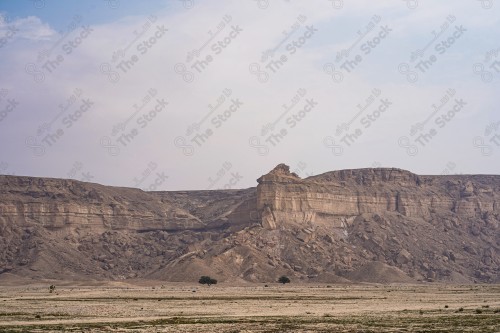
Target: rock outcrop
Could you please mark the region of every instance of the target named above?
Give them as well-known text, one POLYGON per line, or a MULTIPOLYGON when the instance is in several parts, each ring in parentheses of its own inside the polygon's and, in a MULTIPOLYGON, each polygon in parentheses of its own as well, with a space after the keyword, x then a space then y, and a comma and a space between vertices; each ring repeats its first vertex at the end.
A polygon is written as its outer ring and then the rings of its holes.
POLYGON ((331 283, 354 281, 380 282, 445 281, 461 283, 479 282, 500 283, 500 176, 420 176, 400 169, 363 169, 334 171, 303 179, 292 173, 286 165, 280 164, 275 169, 259 178, 257 187, 243 190, 146 192, 137 189, 111 187, 69 180, 6 176, 0 176, 0 281, 22 277, 34 280, 49 279, 85 280, 92 279, 158 279, 174 281, 196 280, 201 275, 215 275, 221 280, 246 280, 256 282, 272 282, 283 273, 300 280, 331 283))
POLYGON ((479 218, 488 213, 498 214, 499 210, 498 203, 500 198, 498 183, 500 177, 490 176, 419 176, 400 169, 365 169, 330 172, 303 180, 290 172, 287 166, 281 164, 269 173, 258 179, 257 196, 257 205, 259 210, 269 206, 280 221, 303 223, 312 220, 319 223, 324 220, 328 223, 337 216, 357 216, 365 213, 392 212, 408 217, 431 218, 434 211, 455 213, 463 218, 479 218))

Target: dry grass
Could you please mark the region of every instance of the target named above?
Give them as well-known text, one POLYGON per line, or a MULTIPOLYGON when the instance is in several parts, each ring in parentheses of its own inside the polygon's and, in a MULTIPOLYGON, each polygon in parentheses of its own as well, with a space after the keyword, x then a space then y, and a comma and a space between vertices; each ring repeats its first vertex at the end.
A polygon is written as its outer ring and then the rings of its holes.
POLYGON ((500 286, 491 285, 473 286, 446 286, 442 285, 392 286, 361 285, 343 286, 292 285, 250 286, 222 286, 203 287, 193 285, 169 284, 163 287, 111 286, 85 287, 58 287, 55 293, 50 294, 46 286, 12 287, 0 287, 0 332, 57 332, 61 331, 90 332, 322 332, 500 332, 500 286))

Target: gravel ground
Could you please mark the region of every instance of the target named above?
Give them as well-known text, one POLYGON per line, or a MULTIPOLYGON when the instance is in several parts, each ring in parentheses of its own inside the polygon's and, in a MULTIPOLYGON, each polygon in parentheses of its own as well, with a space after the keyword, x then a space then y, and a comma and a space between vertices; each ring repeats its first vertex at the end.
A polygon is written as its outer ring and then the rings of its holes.
POLYGON ((500 285, 392 285, 388 286, 374 285, 285 285, 210 286, 171 284, 164 285, 151 283, 147 286, 124 285, 57 287, 54 293, 49 293, 48 285, 12 286, 0 286, 0 332, 163 332, 384 332, 500 332, 500 285))

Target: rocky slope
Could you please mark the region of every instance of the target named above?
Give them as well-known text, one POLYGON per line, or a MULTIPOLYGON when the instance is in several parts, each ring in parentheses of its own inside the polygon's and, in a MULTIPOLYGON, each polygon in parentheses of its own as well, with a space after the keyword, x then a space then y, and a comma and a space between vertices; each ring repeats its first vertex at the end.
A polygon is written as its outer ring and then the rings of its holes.
POLYGON ((0 176, 0 281, 20 278, 38 280, 42 279, 97 280, 154 279, 170 281, 195 281, 202 274, 212 275, 220 280, 264 282, 273 282, 280 274, 288 274, 294 281, 335 282, 401 282, 432 281, 500 283, 500 176, 418 176, 407 171, 395 169, 364 169, 335 171, 303 179, 290 172, 288 166, 280 164, 269 173, 259 178, 257 187, 243 190, 157 192, 144 192, 138 189, 111 187, 69 180, 8 176, 0 176))

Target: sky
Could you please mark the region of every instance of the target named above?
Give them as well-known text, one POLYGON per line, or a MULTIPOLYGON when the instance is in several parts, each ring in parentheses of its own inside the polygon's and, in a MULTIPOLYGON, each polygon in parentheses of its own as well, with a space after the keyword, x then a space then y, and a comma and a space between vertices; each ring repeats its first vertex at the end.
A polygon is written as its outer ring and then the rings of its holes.
POLYGON ((302 178, 344 168, 396 167, 420 174, 500 174, 500 0, 378 0, 169 0, 134 1, 118 0, 0 0, 0 174, 62 178, 152 190, 178 190, 240 188, 255 187, 257 178, 284 162, 302 178))

